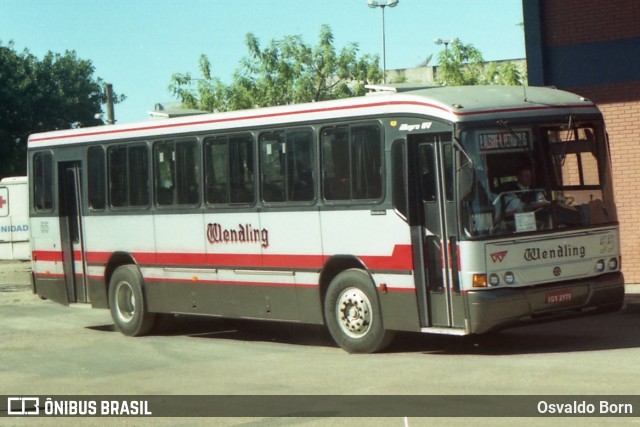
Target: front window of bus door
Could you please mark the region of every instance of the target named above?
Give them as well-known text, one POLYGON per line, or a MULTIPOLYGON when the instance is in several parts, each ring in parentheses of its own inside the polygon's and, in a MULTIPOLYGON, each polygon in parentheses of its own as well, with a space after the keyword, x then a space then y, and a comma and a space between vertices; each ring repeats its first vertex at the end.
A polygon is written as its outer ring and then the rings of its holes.
POLYGON ((419 163, 419 180, 425 227, 424 246, 425 268, 427 271, 427 286, 432 291, 443 291, 443 286, 442 255, 441 240, 439 236, 441 232, 441 211, 438 202, 437 192, 438 184, 438 178, 435 145, 431 144, 421 144, 418 151, 419 163))

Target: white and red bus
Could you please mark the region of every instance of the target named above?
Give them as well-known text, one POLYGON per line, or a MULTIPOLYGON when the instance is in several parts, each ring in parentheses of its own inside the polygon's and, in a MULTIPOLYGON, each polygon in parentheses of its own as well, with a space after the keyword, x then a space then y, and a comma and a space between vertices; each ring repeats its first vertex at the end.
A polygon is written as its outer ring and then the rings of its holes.
POLYGON ((460 335, 484 333, 529 322, 620 309, 624 296, 618 224, 614 202, 608 146, 602 115, 593 103, 576 95, 549 88, 522 87, 440 87, 323 102, 46 133, 31 135, 28 147, 34 292, 63 304, 82 302, 110 310, 116 327, 126 335, 148 334, 158 316, 185 314, 326 324, 336 342, 349 352, 374 352, 388 344, 395 330, 460 335), (528 169, 529 185, 517 187, 521 169, 528 169))

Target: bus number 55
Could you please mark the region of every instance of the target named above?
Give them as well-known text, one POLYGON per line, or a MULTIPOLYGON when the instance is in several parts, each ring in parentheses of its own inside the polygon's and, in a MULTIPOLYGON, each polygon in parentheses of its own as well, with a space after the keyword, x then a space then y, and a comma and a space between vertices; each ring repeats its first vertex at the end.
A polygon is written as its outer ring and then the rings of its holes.
POLYGON ((600 237, 600 253, 602 254, 606 253, 613 252, 615 248, 615 239, 613 235, 609 235, 605 236, 600 237))

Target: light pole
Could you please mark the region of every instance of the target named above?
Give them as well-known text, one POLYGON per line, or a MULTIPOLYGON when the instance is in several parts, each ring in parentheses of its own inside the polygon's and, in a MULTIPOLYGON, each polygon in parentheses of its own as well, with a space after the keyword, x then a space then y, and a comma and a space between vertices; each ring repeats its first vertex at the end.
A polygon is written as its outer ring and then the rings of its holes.
POLYGON ((457 39, 445 39, 437 38, 433 40, 436 45, 440 45, 444 44, 445 46, 445 52, 447 49, 449 44, 453 42, 453 41, 457 39))
MULTIPOLYGON (((438 66, 442 63, 445 68, 443 69, 444 73, 445 74, 446 74, 446 70, 450 60, 448 52, 448 45, 453 42, 457 40, 456 38, 450 39, 445 39, 437 38, 433 40, 436 45, 443 45, 444 43, 445 49, 444 57, 442 57, 440 53, 439 57, 438 66)), ((440 72, 439 68, 437 72, 440 72)))
POLYGON ((385 16, 384 12, 386 7, 393 7, 398 6, 399 0, 368 0, 368 6, 372 8, 380 7, 382 11, 382 48, 383 70, 383 83, 386 83, 386 64, 385 31, 385 16))

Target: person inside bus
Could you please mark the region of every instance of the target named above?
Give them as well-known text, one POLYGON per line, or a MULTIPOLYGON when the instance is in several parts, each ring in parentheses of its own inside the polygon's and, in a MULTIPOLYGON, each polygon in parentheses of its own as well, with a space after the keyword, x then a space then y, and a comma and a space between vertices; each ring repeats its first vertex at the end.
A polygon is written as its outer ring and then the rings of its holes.
POLYGON ((533 211, 543 206, 547 203, 542 192, 533 190, 532 186, 533 182, 533 176, 531 168, 527 165, 521 165, 516 174, 516 181, 509 183, 502 189, 504 206, 503 207, 504 216, 507 218, 512 218, 514 214, 519 213, 533 211))

